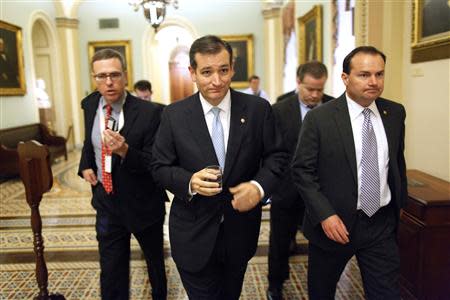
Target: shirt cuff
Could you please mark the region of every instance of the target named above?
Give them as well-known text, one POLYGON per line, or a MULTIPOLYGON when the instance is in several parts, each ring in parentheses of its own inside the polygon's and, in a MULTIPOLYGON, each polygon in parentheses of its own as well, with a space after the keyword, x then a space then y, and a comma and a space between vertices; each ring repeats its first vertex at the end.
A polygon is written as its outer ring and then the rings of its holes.
POLYGON ((188 201, 191 201, 193 197, 193 196, 197 194, 197 192, 193 193, 192 192, 191 187, 191 183, 192 177, 190 181, 189 180, 188 192, 189 196, 188 201))
POLYGON ((260 192, 261 196, 261 199, 260 200, 264 199, 265 193, 264 194, 264 189, 262 187, 257 181, 253 180, 251 180, 250 183, 255 184, 253 185, 257 185, 256 186, 260 192))

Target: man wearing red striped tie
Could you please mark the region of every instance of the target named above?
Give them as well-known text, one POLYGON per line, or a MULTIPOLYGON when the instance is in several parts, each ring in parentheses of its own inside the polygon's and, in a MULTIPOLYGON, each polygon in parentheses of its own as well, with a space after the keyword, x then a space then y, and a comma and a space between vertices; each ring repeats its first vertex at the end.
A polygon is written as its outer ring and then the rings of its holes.
POLYGON ((154 183, 151 173, 152 146, 154 137, 160 123, 160 108, 147 101, 142 101, 133 96, 125 90, 127 82, 126 66, 120 53, 111 49, 104 49, 95 53, 92 59, 91 67, 97 90, 82 100, 85 122, 85 137, 79 169, 79 175, 92 185, 92 204, 96 211, 96 230, 99 247, 101 274, 100 278, 102 299, 129 299, 129 278, 130 238, 132 234, 136 237, 146 258, 153 299, 166 299, 167 292, 163 250, 163 227, 165 212, 164 203, 167 198, 165 191, 154 183))

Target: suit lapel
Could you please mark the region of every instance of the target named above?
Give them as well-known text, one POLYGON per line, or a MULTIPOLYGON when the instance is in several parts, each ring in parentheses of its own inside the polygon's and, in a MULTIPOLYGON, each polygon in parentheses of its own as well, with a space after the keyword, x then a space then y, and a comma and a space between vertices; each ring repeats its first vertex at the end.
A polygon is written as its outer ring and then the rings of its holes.
POLYGON ((226 182, 240 149, 242 142, 242 138, 244 134, 248 119, 247 114, 247 107, 245 102, 232 90, 231 93, 231 105, 230 128, 225 163, 225 168, 223 178, 224 183, 226 182))
POLYGON ((187 123, 192 134, 201 152, 201 157, 203 157, 205 161, 205 166, 214 164, 219 165, 208 129, 206 122, 202 106, 200 100, 198 92, 190 99, 191 103, 186 110, 187 123))
POLYGON ((347 104, 345 94, 336 100, 336 113, 334 117, 339 132, 341 137, 345 151, 347 159, 349 164, 356 184, 357 184, 357 175, 356 158, 354 141, 350 118, 347 104))
POLYGON ((98 94, 96 98, 95 95, 92 100, 88 100, 87 102, 87 106, 85 110, 86 112, 86 126, 89 130, 87 137, 91 137, 94 122, 98 107, 99 106, 100 94, 98 94))
POLYGON ((377 107, 381 117, 385 131, 387 139, 388 145, 389 158, 391 158, 388 162, 392 162, 393 153, 394 147, 394 136, 393 138, 394 130, 393 131, 394 127, 395 126, 393 118, 391 116, 388 105, 387 105, 378 99, 377 98, 376 103, 377 107))
POLYGON ((290 123, 292 126, 291 132, 295 132, 294 137, 298 137, 300 129, 302 122, 300 107, 297 96, 297 94, 295 94, 295 99, 292 100, 290 105, 291 109, 294 113, 287 115, 291 117, 290 123))

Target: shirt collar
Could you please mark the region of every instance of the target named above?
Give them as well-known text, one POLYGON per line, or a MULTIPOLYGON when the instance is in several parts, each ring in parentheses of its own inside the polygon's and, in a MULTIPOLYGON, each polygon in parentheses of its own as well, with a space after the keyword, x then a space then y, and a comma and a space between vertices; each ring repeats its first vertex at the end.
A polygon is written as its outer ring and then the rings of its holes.
MULTIPOLYGON (((229 89, 227 93, 225 96, 222 100, 217 106, 221 110, 228 114, 231 109, 231 94, 229 89)), ((209 103, 202 95, 203 94, 199 93, 200 101, 203 109, 204 115, 208 114, 214 106, 209 103)))
MULTIPOLYGON (((357 118, 362 113, 365 108, 349 97, 348 93, 345 94, 349 111, 350 119, 353 120, 357 118)), ((366 108, 368 108, 373 112, 376 117, 380 117, 380 115, 377 107, 375 101, 374 101, 366 108)))
MULTIPOLYGON (((127 95, 127 91, 125 91, 123 95, 119 100, 112 103, 111 105, 112 109, 114 112, 119 114, 121 111, 125 102, 127 95)), ((106 102, 103 96, 101 96, 100 100, 101 106, 104 108, 106 106, 106 102)))
MULTIPOLYGON (((301 108, 306 109, 312 109, 310 108, 304 103, 302 99, 301 99, 299 94, 297 94, 298 96, 298 98, 301 108)), ((317 103, 315 107, 317 107, 321 105, 322 103, 322 101, 321 101, 317 103)))

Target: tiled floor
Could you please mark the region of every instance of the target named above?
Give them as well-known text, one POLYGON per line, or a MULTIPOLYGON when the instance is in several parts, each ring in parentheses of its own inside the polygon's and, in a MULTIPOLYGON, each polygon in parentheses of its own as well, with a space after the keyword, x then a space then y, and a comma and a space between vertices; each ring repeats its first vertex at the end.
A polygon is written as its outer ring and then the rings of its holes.
MULTIPOLYGON (((52 167, 55 178, 52 190, 44 196, 39 209, 43 218, 43 232, 49 279, 49 291, 63 293, 67 299, 99 299, 99 274, 97 244, 95 237, 94 222, 95 213, 90 204, 90 188, 76 174, 79 156, 79 152, 71 152, 67 162, 61 161, 52 167)), ((30 209, 26 202, 22 183, 18 180, 10 180, 0 185, 0 299, 31 299, 38 291, 34 273, 34 260, 32 234, 29 221, 30 209)), ((241 299, 265 300, 265 291, 267 287, 267 253, 269 230, 268 212, 264 211, 257 255, 251 260, 247 270, 241 299)), ((305 255, 296 255, 291 258, 291 275, 284 288, 285 299, 307 299, 306 281, 307 259, 305 255)), ((144 262, 137 244, 134 240, 132 244, 131 283, 131 299, 150 299, 149 285, 144 262)), ((348 265, 339 282, 336 299, 364 299, 359 272, 356 262, 352 260, 348 265)), ((181 284, 174 264, 170 256, 170 248, 167 232, 167 226, 165 226, 165 249, 167 254, 166 267, 170 300, 187 299, 181 284)), ((307 243, 299 232, 297 240, 303 253, 307 243)))

